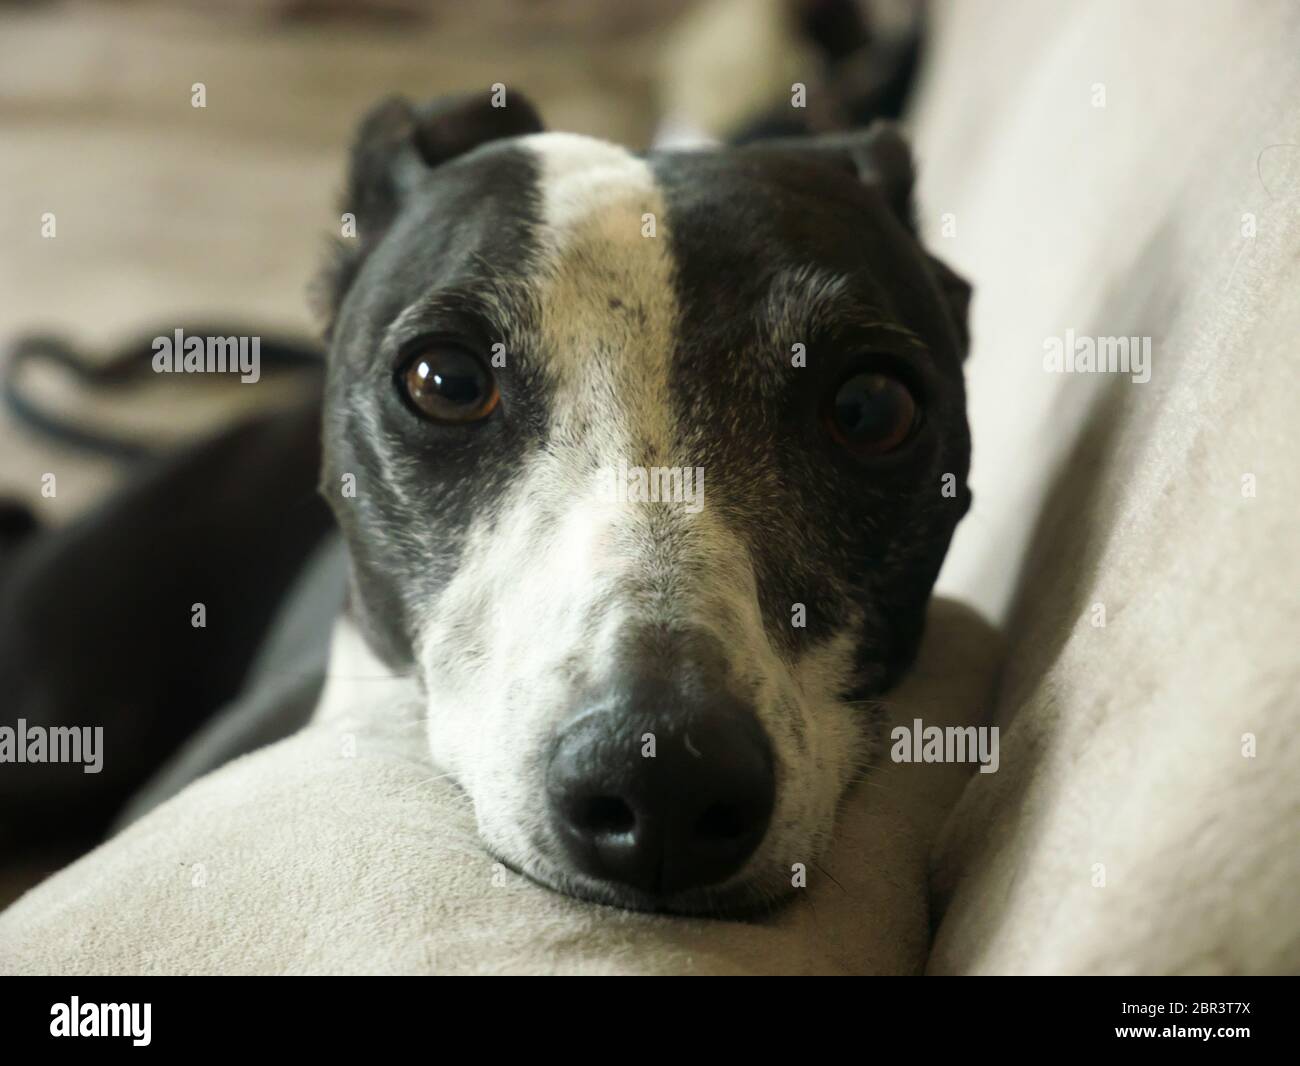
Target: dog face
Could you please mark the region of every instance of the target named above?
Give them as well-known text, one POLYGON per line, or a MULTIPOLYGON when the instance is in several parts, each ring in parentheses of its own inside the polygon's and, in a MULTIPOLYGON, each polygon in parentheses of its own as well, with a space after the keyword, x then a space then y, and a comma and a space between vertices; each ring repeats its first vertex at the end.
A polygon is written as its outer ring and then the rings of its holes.
POLYGON ((398 101, 380 106, 364 124, 355 149, 348 208, 357 214, 358 240, 334 271, 323 481, 351 549, 354 613, 375 652, 416 679, 427 702, 431 755, 471 796, 483 841, 503 861, 555 889, 624 906, 690 911, 746 908, 782 896, 795 863, 815 862, 832 832, 838 804, 873 752, 873 697, 890 687, 916 651, 929 593, 956 523, 967 508, 968 437, 962 376, 966 287, 921 249, 908 224, 911 168, 904 144, 887 128, 836 140, 637 157, 599 140, 541 132, 533 110, 516 98, 505 110, 459 101, 417 111, 398 101), (337 490, 353 474, 355 495, 337 490))

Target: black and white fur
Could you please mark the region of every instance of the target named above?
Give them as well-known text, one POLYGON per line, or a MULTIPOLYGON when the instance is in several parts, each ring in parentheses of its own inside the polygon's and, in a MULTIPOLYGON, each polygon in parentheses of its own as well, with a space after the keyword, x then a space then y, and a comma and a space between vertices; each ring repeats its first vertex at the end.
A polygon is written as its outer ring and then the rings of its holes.
MULTIPOLYGON (((833 138, 641 156, 590 137, 542 132, 532 108, 516 94, 505 108, 463 99, 420 108, 390 100, 369 115, 358 138, 345 208, 357 213, 359 232, 331 271, 322 486, 350 545, 353 597, 333 673, 402 675, 426 713, 430 755, 471 797, 484 845, 504 862, 559 890, 607 902, 690 911, 753 907, 784 895, 795 863, 813 863, 832 839, 838 805, 873 757, 873 703, 905 671, 919 641, 928 597, 955 526, 967 509, 969 444, 962 375, 967 287, 920 247, 911 221, 911 158, 891 127, 833 138), (727 881, 656 899, 583 872, 566 859, 545 806, 546 760, 558 729, 633 669, 664 672, 707 658, 712 682, 747 704, 770 742, 776 778, 775 808, 760 846, 727 881), (401 352, 420 337, 447 334, 505 346, 501 416, 473 426, 438 426, 412 417, 393 384, 401 352), (866 465, 836 448, 817 417, 826 391, 863 352, 883 353, 906 370, 923 402, 923 426, 903 452, 866 465), (705 468, 704 509, 610 502, 599 475, 622 462, 638 466, 705 468), (793 604, 806 605, 807 626, 792 626, 793 604), (793 345, 806 345, 807 366, 792 366, 793 345), (339 491, 347 474, 356 477, 355 498, 339 491)), ((331 681, 325 700, 350 699, 331 681)))

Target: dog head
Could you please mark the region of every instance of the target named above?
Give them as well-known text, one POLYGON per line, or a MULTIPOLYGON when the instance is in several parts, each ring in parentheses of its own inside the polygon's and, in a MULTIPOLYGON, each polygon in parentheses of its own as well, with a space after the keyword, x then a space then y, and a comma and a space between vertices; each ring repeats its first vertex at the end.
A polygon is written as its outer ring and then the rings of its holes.
POLYGON ((500 109, 483 100, 382 104, 361 125, 346 199, 358 228, 331 274, 324 484, 351 549, 354 612, 374 652, 420 685, 432 756, 471 796, 483 842, 501 859, 552 888, 626 906, 690 911, 750 907, 783 895, 794 864, 815 861, 831 834, 839 801, 871 756, 876 697, 897 679, 916 651, 928 597, 955 526, 967 508, 968 435, 962 374, 967 286, 921 249, 911 222, 911 157, 890 127, 837 138, 639 157, 600 140, 542 131, 534 110, 518 96, 500 109))

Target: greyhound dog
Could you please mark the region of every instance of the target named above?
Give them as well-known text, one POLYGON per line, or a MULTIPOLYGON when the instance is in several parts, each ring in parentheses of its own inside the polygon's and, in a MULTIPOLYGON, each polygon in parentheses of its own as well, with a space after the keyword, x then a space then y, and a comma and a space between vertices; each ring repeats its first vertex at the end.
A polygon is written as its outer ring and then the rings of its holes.
POLYGON ((890 125, 825 137, 638 155, 593 138, 546 131, 526 99, 380 103, 359 127, 343 209, 356 218, 321 286, 328 323, 321 486, 347 541, 351 572, 346 628, 371 669, 400 678, 424 710, 430 756, 471 798, 484 845, 504 863, 552 889, 624 907, 690 913, 746 910, 783 897, 795 864, 815 861, 832 835, 840 800, 873 759, 879 697, 902 675, 916 651, 931 590, 956 525, 968 508, 969 438, 962 371, 969 286, 920 246, 913 221, 911 153, 890 125))

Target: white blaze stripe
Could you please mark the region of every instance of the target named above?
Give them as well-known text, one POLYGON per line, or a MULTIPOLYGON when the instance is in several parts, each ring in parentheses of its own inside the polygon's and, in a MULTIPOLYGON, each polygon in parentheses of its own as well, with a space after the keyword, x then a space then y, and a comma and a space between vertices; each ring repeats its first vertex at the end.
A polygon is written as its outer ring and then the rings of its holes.
POLYGON ((649 165, 620 147, 569 134, 543 134, 524 139, 523 144, 537 153, 541 169, 543 274, 539 281, 543 342, 548 345, 548 360, 565 395, 558 398, 556 415, 600 416, 598 445, 603 455, 634 461, 631 452, 637 438, 667 452, 674 436, 667 394, 668 378, 678 316, 664 202, 649 165), (642 236, 646 215, 653 216, 654 236, 642 236))
POLYGON ((671 256, 667 250, 663 200, 648 166, 621 148, 577 135, 542 134, 519 141, 537 156, 541 218, 538 253, 526 279, 540 313, 536 335, 528 339, 531 357, 548 380, 548 447, 525 458, 496 514, 483 516, 468 531, 459 569, 423 626, 420 659, 429 685, 431 750, 473 794, 482 834, 500 851, 526 864, 535 849, 527 842, 546 830, 543 780, 525 769, 558 724, 577 710, 575 681, 596 680, 629 616, 626 589, 652 543, 643 508, 619 506, 601 494, 600 470, 640 462, 647 449, 660 450, 666 464, 675 434, 667 388, 677 317, 671 256), (643 216, 654 214, 655 236, 642 236, 643 216))

